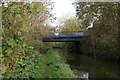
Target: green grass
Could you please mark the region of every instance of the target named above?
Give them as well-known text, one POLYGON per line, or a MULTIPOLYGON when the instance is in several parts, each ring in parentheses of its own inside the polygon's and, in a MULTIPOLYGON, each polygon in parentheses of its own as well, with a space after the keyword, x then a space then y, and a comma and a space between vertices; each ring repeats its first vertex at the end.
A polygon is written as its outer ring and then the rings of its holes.
POLYGON ((40 78, 77 78, 77 74, 76 76, 73 71, 70 69, 69 65, 65 63, 65 61, 60 59, 56 57, 55 52, 54 54, 53 50, 48 50, 48 52, 40 57, 39 64, 38 68, 36 69, 36 73, 35 77, 40 78))
POLYGON ((20 66, 20 64, 16 63, 14 64, 16 64, 15 69, 10 73, 8 73, 2 77, 5 78, 76 78, 79 76, 75 75, 74 71, 72 71, 70 67, 65 61, 65 60, 58 58, 57 57, 55 52, 51 49, 49 50, 48 51, 47 49, 46 54, 40 54, 42 55, 35 57, 37 56, 34 56, 39 54, 39 52, 35 52, 35 50, 32 55, 31 53, 31 59, 30 57, 26 58, 25 59, 22 63, 22 64, 26 64, 24 66, 20 66), (15 74, 13 76, 13 73, 17 73, 15 74))

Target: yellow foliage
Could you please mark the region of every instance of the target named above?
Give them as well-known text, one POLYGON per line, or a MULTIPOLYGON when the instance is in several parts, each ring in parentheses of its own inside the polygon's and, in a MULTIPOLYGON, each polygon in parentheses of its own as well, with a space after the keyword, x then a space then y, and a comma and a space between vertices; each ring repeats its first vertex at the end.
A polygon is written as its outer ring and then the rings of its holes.
POLYGON ((7 67, 3 64, 2 65, 2 74, 3 74, 7 71, 7 67))
POLYGON ((16 33, 19 35, 21 35, 21 32, 19 31, 16 33))

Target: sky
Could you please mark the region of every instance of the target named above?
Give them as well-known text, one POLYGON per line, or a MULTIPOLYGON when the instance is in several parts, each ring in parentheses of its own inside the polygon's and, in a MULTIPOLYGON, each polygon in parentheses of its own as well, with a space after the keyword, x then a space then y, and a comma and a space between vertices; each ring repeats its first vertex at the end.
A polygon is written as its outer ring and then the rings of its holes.
POLYGON ((51 0, 55 2, 55 3, 52 13, 56 14, 54 16, 57 18, 56 21, 55 21, 51 23, 52 26, 56 26, 61 25, 61 21, 62 21, 69 18, 74 17, 75 17, 76 13, 75 8, 75 6, 71 4, 75 1, 73 0, 51 0))

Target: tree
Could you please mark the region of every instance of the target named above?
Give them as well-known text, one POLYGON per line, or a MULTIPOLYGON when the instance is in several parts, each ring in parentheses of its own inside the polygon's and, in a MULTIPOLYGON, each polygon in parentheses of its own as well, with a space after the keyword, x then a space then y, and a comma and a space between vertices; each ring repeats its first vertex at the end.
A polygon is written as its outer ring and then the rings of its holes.
POLYGON ((11 78, 19 77, 23 78, 34 77, 35 69, 37 64, 35 63, 38 61, 41 54, 39 53, 43 51, 42 50, 40 47, 43 45, 41 39, 43 35, 44 32, 49 32, 50 28, 49 26, 45 26, 45 21, 51 16, 49 16, 47 7, 44 2, 33 3, 15 2, 10 2, 7 4, 7 8, 6 6, 2 6, 2 27, 3 31, 2 42, 3 45, 2 54, 0 57, 2 57, 2 69, 3 69, 1 73, 5 75, 6 74, 8 74, 7 77, 13 77, 11 78), (28 72, 26 69, 26 68, 29 70, 28 72), (45 31, 43 32, 44 29, 45 31), (36 43, 33 43, 34 42, 36 43))
POLYGON ((62 26, 62 28, 61 33, 62 31, 64 35, 64 33, 67 34, 73 34, 71 33, 82 31, 82 27, 81 26, 83 25, 80 24, 78 19, 76 18, 72 18, 68 19, 64 21, 64 26, 62 26))
MULTIPOLYGON (((119 12, 117 11, 119 7, 118 4, 119 3, 111 2, 106 2, 102 3, 102 2, 97 3, 93 2, 79 2, 77 6, 76 4, 76 9, 78 18, 82 20, 82 25, 84 28, 85 30, 92 22, 93 26, 91 29, 88 29, 86 30, 89 35, 91 35, 92 46, 94 50, 95 49, 96 50, 92 51, 94 54, 99 53, 97 54, 102 54, 104 55, 108 53, 109 55, 113 55, 116 54, 117 49, 119 46, 117 47, 119 40, 117 40, 117 36, 119 36, 118 31, 119 33, 118 26, 118 14, 119 12)), ((120 55, 115 55, 118 56, 120 55)))

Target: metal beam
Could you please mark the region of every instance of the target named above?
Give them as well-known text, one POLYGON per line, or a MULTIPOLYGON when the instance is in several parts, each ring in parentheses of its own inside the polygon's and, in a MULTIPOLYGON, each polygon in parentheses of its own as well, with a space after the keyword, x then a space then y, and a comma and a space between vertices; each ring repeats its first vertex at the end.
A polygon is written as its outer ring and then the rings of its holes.
POLYGON ((43 42, 78 42, 84 39, 43 39, 43 42))
POLYGON ((88 35, 59 35, 57 36, 53 36, 47 37, 42 39, 43 42, 78 42, 82 40, 83 40, 83 39, 88 37, 88 35))

